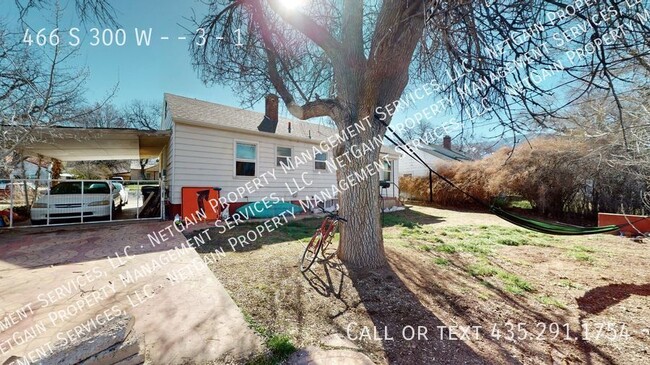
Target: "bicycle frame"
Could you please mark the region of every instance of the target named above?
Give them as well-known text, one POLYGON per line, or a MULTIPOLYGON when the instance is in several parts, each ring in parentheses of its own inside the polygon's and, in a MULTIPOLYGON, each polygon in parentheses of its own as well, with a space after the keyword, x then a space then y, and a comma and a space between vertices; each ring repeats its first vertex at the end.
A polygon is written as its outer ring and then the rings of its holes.
POLYGON ((301 271, 303 272, 307 271, 316 260, 319 255, 321 256, 321 261, 326 261, 335 256, 337 250, 326 252, 332 242, 336 228, 340 221, 346 222, 345 219, 335 214, 331 214, 324 219, 320 226, 315 232, 311 240, 305 248, 301 261, 301 271))
POLYGON ((330 217, 326 217, 318 230, 322 235, 323 238, 328 237, 336 227, 337 223, 338 222, 330 217))

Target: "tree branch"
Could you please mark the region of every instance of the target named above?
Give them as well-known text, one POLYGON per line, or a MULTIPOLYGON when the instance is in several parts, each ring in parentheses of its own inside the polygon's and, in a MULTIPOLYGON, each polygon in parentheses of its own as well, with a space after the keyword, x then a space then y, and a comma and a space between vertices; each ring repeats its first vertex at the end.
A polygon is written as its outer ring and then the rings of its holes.
POLYGON ((334 118, 338 110, 338 101, 331 99, 309 101, 302 105, 297 104, 294 97, 289 90, 285 82, 278 69, 278 57, 276 49, 271 36, 271 30, 260 6, 253 8, 253 19, 259 28, 262 40, 264 45, 264 49, 267 59, 267 71, 271 82, 287 107, 288 111, 295 117, 299 119, 304 120, 316 117, 327 116, 334 118))
MULTIPOLYGON (((269 0, 268 3, 272 10, 281 17, 284 21, 303 34, 323 50, 332 61, 336 69, 337 65, 341 66, 343 46, 339 41, 335 39, 327 29, 321 26, 307 15, 296 10, 289 11, 280 4, 280 0, 269 0)), ((261 10, 261 6, 256 7, 261 10)))

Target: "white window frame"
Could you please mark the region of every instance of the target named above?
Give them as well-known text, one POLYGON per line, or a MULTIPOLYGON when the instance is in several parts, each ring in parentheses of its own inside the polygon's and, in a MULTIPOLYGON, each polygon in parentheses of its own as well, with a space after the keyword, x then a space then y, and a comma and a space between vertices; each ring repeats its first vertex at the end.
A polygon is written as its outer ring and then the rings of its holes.
POLYGON ((314 171, 327 171, 327 163, 329 156, 328 152, 320 152, 320 154, 324 154, 325 156, 325 160, 317 160, 316 157, 316 153, 314 156, 314 171), (317 168, 316 165, 319 162, 321 162, 325 164, 325 167, 322 169, 317 168))
POLYGON ((292 165, 293 161, 294 151, 293 147, 284 145, 275 145, 275 167, 281 167, 278 162, 278 158, 281 157, 288 157, 286 156, 279 156, 278 153, 278 148, 286 148, 290 149, 292 155, 288 156, 289 162, 285 164, 288 168, 292 165))
POLYGON ((258 173, 259 161, 259 143, 254 141, 242 140, 237 140, 237 139, 233 141, 233 177, 239 179, 249 179, 255 177, 257 177, 258 173), (238 143, 251 145, 255 145, 255 159, 253 160, 242 159, 238 161, 245 162, 255 162, 255 173, 253 176, 243 175, 237 175, 237 171, 236 164, 238 160, 237 157, 237 145, 238 143))

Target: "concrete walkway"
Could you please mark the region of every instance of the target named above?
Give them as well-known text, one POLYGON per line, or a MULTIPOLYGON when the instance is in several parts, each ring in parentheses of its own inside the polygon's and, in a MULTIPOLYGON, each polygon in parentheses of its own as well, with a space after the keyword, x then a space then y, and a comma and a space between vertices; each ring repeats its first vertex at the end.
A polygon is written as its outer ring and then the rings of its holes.
POLYGON ((249 328, 237 306, 194 249, 181 247, 186 238, 172 229, 167 231, 170 222, 142 222, 135 224, 85 227, 38 233, 30 231, 0 232, 0 364, 13 355, 36 360, 43 358, 51 346, 83 336, 91 326, 104 321, 108 317, 126 313, 135 317, 134 329, 143 339, 148 364, 215 363, 239 362, 262 351, 262 339, 249 328), (148 235, 156 238, 162 243, 154 245, 148 235))

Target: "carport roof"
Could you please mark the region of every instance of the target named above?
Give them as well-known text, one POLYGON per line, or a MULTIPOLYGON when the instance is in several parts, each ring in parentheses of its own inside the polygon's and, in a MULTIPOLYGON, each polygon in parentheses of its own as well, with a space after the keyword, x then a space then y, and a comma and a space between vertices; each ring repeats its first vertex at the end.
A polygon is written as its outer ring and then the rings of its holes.
POLYGON ((20 150, 26 155, 35 155, 39 154, 64 161, 126 160, 131 160, 158 157, 162 150, 169 140, 172 131, 148 131, 128 129, 85 128, 63 127, 54 127, 50 128, 41 128, 34 131, 31 141, 24 143, 20 150))

